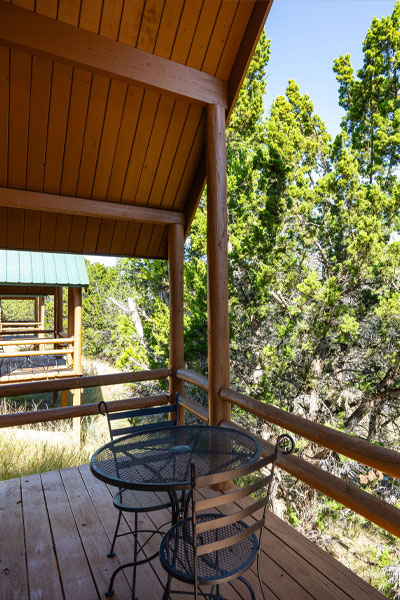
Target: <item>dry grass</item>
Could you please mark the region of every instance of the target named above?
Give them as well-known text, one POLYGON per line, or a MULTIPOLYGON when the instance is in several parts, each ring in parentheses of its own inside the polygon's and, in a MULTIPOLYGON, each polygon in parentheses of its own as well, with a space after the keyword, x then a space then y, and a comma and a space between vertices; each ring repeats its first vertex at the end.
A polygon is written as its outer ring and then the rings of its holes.
MULTIPOLYGON (((77 438, 72 429, 71 421, 59 421, 52 423, 41 423, 33 425, 26 425, 19 428, 8 428, 0 429, 0 480, 9 479, 31 474, 71 467, 87 463, 94 451, 108 440, 108 432, 105 418, 95 416, 82 419, 81 438, 77 438)), ((0 406, 0 414, 5 414, 13 412, 23 412, 27 409, 25 405, 12 404, 3 400, 0 406)))

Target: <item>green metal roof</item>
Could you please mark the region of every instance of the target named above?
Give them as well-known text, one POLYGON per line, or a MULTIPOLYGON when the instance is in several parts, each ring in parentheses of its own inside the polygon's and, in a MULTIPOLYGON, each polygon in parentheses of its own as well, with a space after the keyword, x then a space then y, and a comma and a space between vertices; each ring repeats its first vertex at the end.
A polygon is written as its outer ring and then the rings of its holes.
POLYGON ((87 287, 89 283, 84 257, 80 255, 35 252, 4 250, 0 250, 0 285, 22 285, 76 287, 87 287))

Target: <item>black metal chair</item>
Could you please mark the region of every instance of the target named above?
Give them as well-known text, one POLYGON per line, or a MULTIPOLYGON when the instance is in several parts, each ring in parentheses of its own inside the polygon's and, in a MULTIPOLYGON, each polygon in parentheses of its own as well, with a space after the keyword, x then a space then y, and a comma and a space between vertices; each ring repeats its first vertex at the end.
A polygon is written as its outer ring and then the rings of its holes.
MULTIPOLYGON (((172 522, 177 521, 179 514, 179 505, 169 493, 165 492, 140 491, 122 488, 113 496, 113 504, 119 511, 116 527, 108 557, 115 556, 114 548, 117 537, 134 533, 134 561, 129 565, 133 567, 132 598, 135 598, 136 566, 151 560, 158 556, 158 552, 151 556, 138 560, 139 553, 143 552, 144 548, 154 535, 158 534, 163 535, 162 529, 171 522, 170 519, 156 530, 138 529, 138 514, 168 508, 172 508, 172 522), (118 533, 121 521, 122 512, 130 512, 135 514, 134 532, 118 533), (139 543, 138 534, 147 534, 147 537, 143 543, 139 543)), ((167 427, 177 424, 179 397, 177 392, 175 404, 171 404, 116 412, 110 412, 106 402, 102 401, 98 404, 99 412, 107 417, 111 441, 120 436, 138 432, 142 430, 167 427), (166 416, 175 412, 175 420, 163 420, 139 425, 134 423, 136 419, 148 416, 166 416), (129 425, 117 425, 122 420, 130 420, 129 425)), ((116 575, 121 569, 117 569, 112 575, 106 596, 111 596, 113 592, 113 583, 116 575)))
POLYGON ((242 575, 257 559, 257 572, 263 599, 265 596, 260 571, 260 557, 262 542, 262 536, 278 450, 286 454, 292 453, 294 446, 294 441, 289 435, 285 434, 278 437, 275 449, 270 455, 249 466, 222 474, 197 477, 195 466, 192 462, 191 489, 192 515, 172 526, 162 539, 160 547, 160 562, 169 575, 163 597, 165 600, 173 593, 181 594, 186 592, 170 590, 172 577, 194 586, 193 596, 197 599, 199 593, 205 598, 223 600, 219 585, 237 578, 247 587, 253 600, 255 596, 252 586, 242 575), (197 490, 205 487, 244 476, 251 476, 251 484, 232 492, 215 497, 203 499, 197 490), (257 492, 259 497, 251 499, 251 504, 227 514, 203 512, 213 508, 220 508, 236 502, 257 492), (268 465, 271 465, 270 473, 266 476, 259 471, 268 465), (211 585, 211 591, 206 593, 198 587, 206 584, 211 585), (250 525, 241 520, 254 515, 250 525), (256 481, 253 475, 257 471, 261 473, 256 481), (262 517, 253 514, 262 509, 262 517))

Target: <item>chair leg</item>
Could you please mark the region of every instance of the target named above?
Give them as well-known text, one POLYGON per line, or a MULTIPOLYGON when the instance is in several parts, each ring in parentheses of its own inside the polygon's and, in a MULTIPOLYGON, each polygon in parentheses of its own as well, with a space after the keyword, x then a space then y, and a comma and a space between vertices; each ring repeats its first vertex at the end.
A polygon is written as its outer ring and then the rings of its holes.
POLYGON ((169 595, 172 577, 169 573, 168 575, 167 582, 165 587, 163 595, 162 600, 167 600, 169 595))
POLYGON ((137 567, 136 565, 138 553, 138 514, 139 513, 135 512, 135 520, 134 543, 134 562, 132 580, 132 600, 136 600, 135 594, 136 582, 136 571, 137 567))
POLYGON ((109 557, 113 557, 115 556, 114 547, 116 539, 120 524, 122 513, 122 511, 119 511, 117 523, 114 535, 109 553, 106 555, 109 557))
POLYGON ((266 596, 265 595, 263 582, 261 577, 260 566, 260 551, 257 556, 257 576, 258 574, 259 583, 263 599, 264 600, 266 600, 266 596))

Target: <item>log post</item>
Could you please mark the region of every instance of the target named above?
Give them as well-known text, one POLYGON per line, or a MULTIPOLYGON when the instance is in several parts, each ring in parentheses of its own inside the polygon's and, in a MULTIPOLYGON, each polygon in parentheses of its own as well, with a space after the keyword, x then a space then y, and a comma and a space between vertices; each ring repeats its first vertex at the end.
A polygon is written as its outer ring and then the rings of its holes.
MULTIPOLYGON (((70 287, 68 289, 68 318, 67 333, 68 337, 74 337, 74 288, 70 287)), ((73 354, 71 355, 67 355, 67 365, 73 369, 73 354)))
POLYGON ((76 287, 78 288, 74 288, 74 374, 78 376, 82 374, 81 355, 82 331, 82 288, 76 287))
POLYGON ((59 334, 63 332, 63 288, 61 287, 57 287, 56 289, 57 305, 56 328, 56 336, 54 337, 59 337, 59 334))
POLYGON ((208 268, 208 368, 209 390, 209 425, 218 425, 223 421, 230 418, 230 404, 220 398, 219 393, 222 388, 229 387, 230 382, 229 361, 229 326, 228 303, 228 269, 227 246, 227 192, 226 169, 225 111, 222 105, 208 105, 207 110, 206 141, 207 201, 207 246, 208 268))
MULTIPOLYGON (((82 333, 82 288, 78 287, 74 289, 74 374, 80 376, 82 373, 81 355, 82 333)), ((72 391, 73 399, 73 406, 81 404, 81 389, 76 389, 72 391)), ((80 428, 81 426, 80 419, 73 419, 73 433, 78 439, 80 435, 80 428)))
MULTIPOLYGON (((175 402, 175 397, 177 392, 182 395, 184 391, 184 382, 176 377, 176 373, 178 369, 184 368, 184 254, 184 240, 183 225, 178 224, 168 225, 168 253, 169 275, 169 294, 170 328, 169 367, 172 373, 169 379, 169 391, 172 403, 175 402)), ((180 407, 177 417, 179 425, 184 424, 184 408, 180 407)))
MULTIPOLYGON (((40 322, 39 329, 44 331, 45 327, 45 310, 44 297, 40 296, 38 299, 39 321, 40 322)), ((42 344, 43 345, 39 345, 39 349, 41 350, 45 350, 46 346, 42 344)), ((39 333, 37 337, 42 338, 46 335, 43 333, 39 333)))

